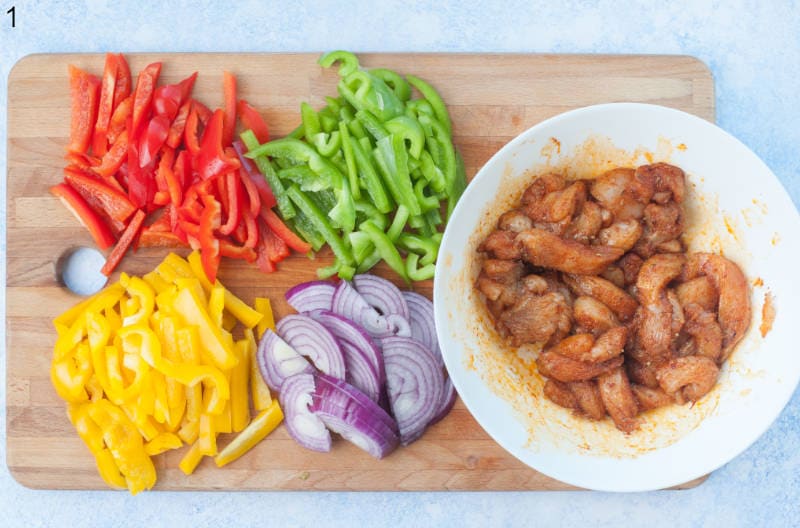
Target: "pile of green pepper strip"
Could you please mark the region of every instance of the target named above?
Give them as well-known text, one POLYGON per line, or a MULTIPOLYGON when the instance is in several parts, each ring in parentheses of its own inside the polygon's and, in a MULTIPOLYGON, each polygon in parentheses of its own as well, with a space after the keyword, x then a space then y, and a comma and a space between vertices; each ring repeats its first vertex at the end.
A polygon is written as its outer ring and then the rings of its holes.
POLYGON ((338 98, 325 97, 328 105, 316 112, 307 102, 301 105, 302 124, 286 137, 260 145, 249 130, 240 136, 248 149, 247 156, 253 159, 273 190, 280 215, 317 251, 327 241, 336 257, 335 264, 317 271, 322 278, 336 274, 345 279, 367 271, 382 259, 407 282, 432 279, 441 239, 443 201, 448 219, 466 184, 463 162, 453 146, 449 114, 437 91, 422 79, 409 75, 404 78, 388 69, 362 70, 355 55, 345 51, 334 51, 320 57, 319 64, 327 68, 339 61, 338 98), (413 86, 423 97, 411 100, 413 86))

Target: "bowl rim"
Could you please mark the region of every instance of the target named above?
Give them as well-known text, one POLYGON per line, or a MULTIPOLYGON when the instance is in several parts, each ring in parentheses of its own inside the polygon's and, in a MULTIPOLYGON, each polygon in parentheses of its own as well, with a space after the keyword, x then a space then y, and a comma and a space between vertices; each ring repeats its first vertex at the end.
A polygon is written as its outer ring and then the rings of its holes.
MULTIPOLYGON (((708 465, 697 465, 697 469, 684 472, 677 476, 661 478, 655 477, 646 485, 620 485, 616 483, 598 486, 596 481, 588 482, 579 478, 567 478, 533 466, 524 456, 527 449, 522 446, 511 446, 497 438, 486 424, 486 417, 477 415, 473 412, 475 395, 468 394, 464 391, 466 380, 452 375, 453 369, 449 363, 462 360, 460 350, 449 355, 442 345, 444 361, 451 379, 466 408, 486 433, 504 449, 531 469, 562 482, 582 488, 599 491, 622 492, 649 491, 663 489, 686 483, 707 475, 723 466, 750 448, 776 421, 790 401, 800 382, 800 373, 786 385, 785 391, 771 398, 775 402, 763 427, 755 428, 743 436, 745 440, 737 443, 735 449, 708 465)), ((771 175, 778 188, 777 193, 778 199, 791 205, 794 210, 796 223, 800 223, 797 208, 780 180, 764 161, 740 140, 714 123, 690 113, 666 106, 647 103, 617 102, 585 106, 563 112, 533 125, 509 141, 490 157, 469 183, 485 178, 492 166, 520 144, 529 141, 529 137, 563 121, 598 112, 640 110, 673 115, 721 135, 723 139, 733 142, 743 154, 751 156, 766 174, 771 175)), ((445 281, 436 279, 449 273, 445 269, 444 251, 440 251, 440 257, 437 261, 433 287, 434 315, 439 342, 445 344, 444 333, 446 314, 441 299, 445 281)), ((441 243, 442 250, 447 249, 452 230, 448 221, 441 243)), ((450 218, 457 218, 461 210, 470 206, 463 200, 459 200, 450 218)), ((489 391, 506 405, 510 404, 486 387, 489 391)), ((664 449, 670 446, 655 449, 664 449)))

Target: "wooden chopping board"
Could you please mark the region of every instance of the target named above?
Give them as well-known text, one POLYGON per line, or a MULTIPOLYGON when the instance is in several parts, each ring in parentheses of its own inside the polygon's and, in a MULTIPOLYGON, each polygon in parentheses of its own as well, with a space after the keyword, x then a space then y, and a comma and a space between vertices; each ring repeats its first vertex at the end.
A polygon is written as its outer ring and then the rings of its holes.
MULTIPOLYGON (((32 55, 21 60, 10 73, 8 86, 7 265, 7 462, 12 475, 22 484, 33 488, 104 489, 90 453, 74 431, 49 380, 49 364, 56 335, 50 320, 80 299, 57 283, 54 266, 60 255, 74 246, 92 246, 91 237, 47 189, 61 180, 70 115, 67 63, 102 75, 103 55, 32 55)), ((469 178, 508 140, 544 119, 579 106, 618 101, 648 102, 677 108, 714 121, 713 79, 706 66, 694 58, 682 56, 534 55, 508 54, 364 54, 359 57, 365 67, 387 67, 402 73, 413 73, 433 83, 450 107, 456 145, 463 156, 469 178)), ((157 457, 158 489, 173 490, 311 489, 316 490, 561 490, 574 488, 535 472, 502 449, 479 427, 459 399, 451 414, 412 445, 379 462, 345 441, 335 441, 332 453, 318 454, 297 446, 282 426, 246 456, 220 470, 207 458, 193 475, 187 478, 177 467, 182 451, 157 457)), ((222 105, 222 71, 229 70, 237 74, 240 95, 261 110, 275 136, 283 136, 299 124, 299 105, 302 100, 321 108, 325 95, 335 95, 336 74, 316 66, 317 54, 163 54, 130 55, 132 72, 155 60, 163 61, 162 82, 176 82, 194 71, 200 71, 194 95, 212 108, 222 105)), ((220 274, 223 283, 248 301, 257 295, 272 298, 277 318, 290 311, 282 296, 288 286, 314 278, 316 267, 330 263, 330 253, 322 253, 315 262, 296 255, 281 264, 278 272, 265 276, 244 263, 225 261, 220 274)), ((164 250, 142 250, 124 260, 121 269, 138 275, 150 270, 164 257, 164 250)), ((430 297, 431 283, 419 285, 418 290, 430 297)), ((699 479, 680 487, 693 487, 705 479, 699 479)), ((377 272, 391 277, 384 266, 377 272)))

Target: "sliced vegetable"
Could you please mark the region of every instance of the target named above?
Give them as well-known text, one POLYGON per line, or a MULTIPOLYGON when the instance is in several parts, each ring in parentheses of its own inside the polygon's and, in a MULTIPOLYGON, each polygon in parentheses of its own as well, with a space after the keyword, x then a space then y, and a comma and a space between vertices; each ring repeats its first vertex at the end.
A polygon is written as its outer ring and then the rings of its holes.
POLYGON ((63 183, 51 187, 50 192, 62 200, 65 205, 73 214, 87 229, 90 233, 96 245, 101 249, 106 249, 114 244, 115 240, 113 234, 108 226, 103 220, 89 205, 76 190, 63 183))
POLYGON ((67 150, 84 154, 89 146, 97 115, 97 106, 101 84, 98 78, 76 67, 69 65, 70 88, 72 103, 70 140, 67 150))
POLYGON ((239 458, 260 442, 280 424, 284 417, 282 410, 277 401, 273 401, 269 407, 260 411, 259 413, 240 434, 229 443, 214 459, 217 466, 222 467, 239 458))
POLYGON ((440 366, 445 367, 442 359, 435 328, 433 304, 429 299, 415 292, 407 291, 403 291, 402 294, 407 304, 409 311, 409 320, 411 333, 411 337, 415 339, 432 352, 440 366))
POLYGON ((309 362, 272 330, 268 329, 264 334, 259 344, 257 356, 257 361, 260 373, 267 384, 272 390, 280 391, 285 379, 300 373, 310 374, 315 370, 309 362))
POLYGON ((307 373, 301 373, 287 377, 282 384, 279 400, 285 416, 285 424, 290 435, 302 446, 315 451, 324 452, 329 452, 331 448, 331 436, 323 421, 310 410, 315 390, 315 378, 313 374, 307 373))
POLYGON ((337 378, 344 379, 346 374, 345 360, 339 345, 333 336, 324 326, 307 316, 298 314, 292 314, 283 318, 277 323, 276 328, 278 335, 284 340, 299 354, 307 358, 320 371, 337 378))
POLYGON ((370 274, 360 274, 353 277, 353 284, 358 292, 364 299, 369 304, 375 308, 384 316, 397 315, 408 321, 409 319, 409 308, 402 292, 392 283, 386 279, 370 274))
POLYGON ((331 310, 333 295, 336 288, 333 284, 327 281, 313 281, 299 284, 291 288, 285 293, 285 297, 290 306, 300 313, 308 312, 312 312, 316 310, 331 310))
POLYGON ((132 218, 112 251, 109 255, 101 271, 104 275, 109 276, 120 262, 138 234, 143 224, 146 215, 142 210, 138 210, 132 218))
POLYGON ((332 300, 332 311, 360 325, 373 337, 379 339, 397 334, 410 335, 410 329, 407 321, 403 321, 398 317, 387 318, 382 315, 374 308, 346 281, 341 281, 336 288, 332 300))

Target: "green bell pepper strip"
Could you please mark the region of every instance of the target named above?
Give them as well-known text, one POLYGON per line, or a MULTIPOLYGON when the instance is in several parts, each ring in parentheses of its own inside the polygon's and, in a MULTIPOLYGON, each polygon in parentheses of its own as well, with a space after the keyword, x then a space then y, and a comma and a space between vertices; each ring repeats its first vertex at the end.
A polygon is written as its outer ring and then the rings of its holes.
POLYGON ((368 110, 383 122, 402 114, 404 110, 404 104, 387 84, 379 78, 364 71, 356 71, 341 79, 337 86, 339 92, 356 110, 368 110))
POLYGON ((427 221, 428 225, 432 227, 435 231, 437 227, 442 224, 442 218, 441 213, 439 207, 427 211, 424 215, 427 221))
POLYGON ((419 268, 418 267, 419 256, 414 253, 410 253, 406 258, 405 267, 405 271, 408 278, 414 281, 421 281, 431 279, 434 277, 435 271, 435 265, 431 263, 419 268))
POLYGON ((400 101, 407 102, 411 97, 411 87, 407 81, 402 76, 391 70, 379 68, 369 70, 370 74, 380 79, 390 87, 400 101))
POLYGON ((317 232, 319 232, 329 245, 334 253, 342 263, 352 266, 354 262, 351 251, 335 231, 324 214, 308 196, 300 190, 297 185, 292 185, 286 190, 287 194, 292 201, 307 217, 317 232))
POLYGON ((378 141, 388 136, 389 132, 379 120, 377 117, 367 110, 360 110, 355 113, 357 119, 375 140, 378 141))
POLYGON ((329 96, 325 96, 325 100, 327 104, 327 107, 334 116, 338 115, 341 109, 344 102, 341 98, 334 98, 329 96))
POLYGON ((446 187, 446 184, 444 174, 435 164, 431 155, 428 151, 423 151, 420 156, 420 169, 424 178, 430 183, 431 189, 435 192, 440 193, 444 191, 446 187))
POLYGON ((316 192, 331 188, 331 183, 329 179, 321 177, 314 172, 306 164, 302 164, 289 167, 284 169, 280 169, 277 173, 282 182, 288 181, 298 185, 303 192, 316 192))
POLYGON ((336 154, 341 149, 341 140, 340 133, 337 129, 329 133, 321 132, 308 138, 315 146, 319 154, 328 158, 329 158, 336 154))
POLYGON ((284 137, 284 138, 265 143, 252 150, 249 150, 246 156, 252 158, 265 155, 274 158, 284 158, 288 160, 293 164, 309 163, 309 160, 314 156, 318 156, 317 152, 308 144, 295 138, 284 137))
POLYGON ((397 273, 401 276, 406 283, 410 283, 403 260, 391 239, 371 221, 369 220, 362 223, 360 226, 361 231, 365 232, 371 239, 382 259, 397 273))
POLYGON ((319 251, 321 247, 325 244, 325 240, 315 228, 307 216, 301 210, 296 210, 296 214, 292 219, 288 221, 289 225, 295 229, 301 237, 309 243, 314 251, 319 251))
POLYGON ((350 185, 350 189, 354 199, 361 199, 361 188, 358 176, 358 169, 356 165, 356 160, 346 121, 339 121, 339 133, 341 137, 341 147, 345 161, 347 170, 347 175, 350 185))
POLYGON ((357 266, 357 273, 364 273, 368 271, 374 267, 381 259, 381 255, 379 251, 373 246, 372 252, 357 266))
POLYGON ((360 122, 355 118, 355 114, 350 106, 344 105, 339 113, 340 118, 340 122, 345 122, 347 125, 354 138, 358 139, 365 138, 367 134, 360 122))
POLYGON ((424 178, 417 181, 414 186, 414 192, 417 200, 423 213, 432 210, 438 210, 440 203, 436 195, 426 196, 425 193, 425 189, 427 186, 427 182, 424 178))
POLYGON ((405 115, 401 115, 388 121, 384 125, 385 129, 391 134, 398 135, 409 142, 408 151, 411 156, 415 159, 419 159, 425 143, 425 134, 423 129, 417 120, 405 115))
MULTIPOLYGON (((438 145, 440 149, 440 159, 438 165, 444 174, 445 184, 445 191, 450 195, 454 187, 455 181, 457 177, 457 164, 455 150, 451 140, 441 123, 429 116, 420 116, 420 123, 425 131, 426 135, 426 144, 430 147, 434 144, 438 145)), ((436 162, 436 156, 432 157, 436 162)))
MULTIPOLYGON (((253 157, 256 166, 264 176, 276 199, 278 210, 285 221, 294 217, 297 212, 285 193, 285 189, 270 161, 263 155, 253 157)), ((246 130, 239 136, 248 150, 246 156, 255 150, 260 146, 258 140, 255 135, 251 130, 246 130)))
POLYGON ((306 102, 301 102, 301 117, 304 129, 304 137, 310 141, 314 136, 322 131, 322 129, 318 113, 306 102))
POLYGON ((369 202, 362 200, 358 200, 354 202, 357 213, 365 217, 366 220, 371 220, 382 230, 386 229, 388 222, 386 215, 384 214, 371 204, 369 202))
POLYGON ((434 263, 438 257, 439 243, 431 237, 426 238, 408 233, 402 233, 397 239, 397 245, 411 254, 422 254, 421 263, 425 265, 434 263))
POLYGON ((351 147, 361 181, 367 193, 376 209, 382 213, 387 213, 392 210, 393 205, 376 170, 371 161, 371 156, 362 147, 360 143, 352 138, 348 138, 348 142, 351 147))
POLYGON ((465 169, 463 159, 460 154, 456 154, 456 176, 451 187, 448 190, 447 208, 446 217, 448 221, 460 197, 464 191, 467 185, 465 169))
POLYGON ((338 128, 338 119, 329 115, 324 114, 321 112, 319 113, 320 121, 323 132, 330 134, 338 128))
POLYGON ((393 241, 397 240, 405 227, 409 217, 409 211, 407 207, 401 204, 398 207, 394 217, 390 226, 386 233, 388 238, 393 241))
POLYGON ((417 231, 424 237, 428 237, 432 236, 434 230, 430 226, 427 221, 424 215, 416 215, 410 217, 408 223, 411 228, 417 231))
POLYGON ((356 263, 359 264, 365 260, 368 256, 372 254, 375 249, 370 237, 365 233, 361 231, 354 231, 347 236, 350 243, 353 255, 356 263))
POLYGON ((423 80, 413 75, 407 75, 406 80, 422 94, 425 99, 431 106, 438 120, 446 130, 448 138, 452 138, 452 126, 448 111, 442 99, 434 88, 429 84, 423 80))
POLYGON ((399 136, 392 135, 382 139, 377 143, 375 158, 384 175, 384 182, 392 195, 396 203, 405 205, 411 215, 420 215, 422 210, 414 194, 407 163, 408 155, 403 138, 399 136))
POLYGON ((406 108, 405 115, 418 120, 421 115, 428 115, 434 117, 436 117, 433 107, 424 99, 414 99, 416 100, 411 100, 406 103, 406 108))
POLYGON ((338 72, 338 76, 345 77, 359 69, 359 62, 356 56, 350 52, 342 50, 335 50, 322 55, 318 60, 318 64, 325 68, 330 68, 337 60, 340 64, 338 72))
POLYGON ((345 264, 342 264, 338 258, 337 258, 331 266, 324 267, 317 270, 317 274, 320 279, 325 279, 337 274, 338 274, 340 278, 347 280, 351 280, 356 272, 356 268, 345 264))
POLYGON ((297 139, 301 139, 304 137, 305 129, 304 125, 302 123, 299 125, 289 133, 286 137, 297 139))

